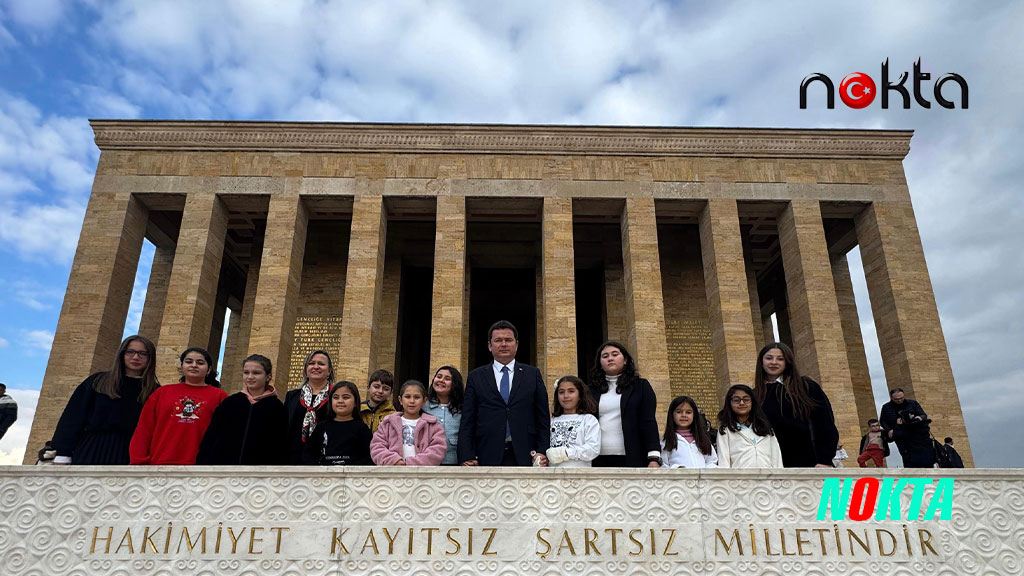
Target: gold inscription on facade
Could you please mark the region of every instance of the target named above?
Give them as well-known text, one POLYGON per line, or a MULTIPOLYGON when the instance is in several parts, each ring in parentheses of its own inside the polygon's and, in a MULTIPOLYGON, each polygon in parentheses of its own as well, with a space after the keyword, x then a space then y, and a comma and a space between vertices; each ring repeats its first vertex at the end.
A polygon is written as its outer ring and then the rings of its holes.
MULTIPOLYGON (((331 353, 333 357, 340 348, 341 336, 341 316, 319 316, 301 316, 296 319, 294 327, 294 339, 291 358, 288 382, 289 389, 299 388, 303 378, 303 362, 308 354, 315 350, 325 350, 331 353)), ((337 373, 335 380, 340 377, 337 373)))
POLYGON ((672 377, 672 396, 685 395, 691 396, 707 414, 717 413, 717 407, 719 403, 710 331, 706 322, 698 320, 671 319, 666 322, 666 331, 670 373, 672 377))

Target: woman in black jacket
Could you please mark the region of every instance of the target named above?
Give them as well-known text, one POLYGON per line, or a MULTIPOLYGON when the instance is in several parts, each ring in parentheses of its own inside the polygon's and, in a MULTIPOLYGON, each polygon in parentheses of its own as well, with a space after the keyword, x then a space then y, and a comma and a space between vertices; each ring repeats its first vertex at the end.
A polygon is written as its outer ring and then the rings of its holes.
POLYGON ((287 424, 287 415, 284 405, 277 395, 274 387, 270 384, 272 377, 272 365, 270 359, 255 353, 243 361, 243 390, 223 400, 216 410, 200 445, 196 463, 202 465, 276 465, 286 463, 285 435, 287 424))
POLYGON ((788 468, 795 467, 808 467, 831 468, 839 437, 829 399, 819 384, 811 379, 800 375, 792 349, 785 344, 776 342, 766 346, 759 352, 755 373, 755 391, 764 413, 770 422, 780 446, 784 466, 788 468))
POLYGON ((647 380, 640 378, 632 357, 623 345, 610 340, 599 347, 589 378, 589 391, 598 404, 598 418, 601 429, 601 454, 591 462, 593 467, 659 467, 661 463, 659 438, 656 417, 657 400, 653 389, 647 380))
POLYGON ((51 444, 56 451, 55 464, 93 465, 129 465, 129 445, 146 399, 159 387, 155 371, 155 348, 152 342, 140 335, 133 335, 122 341, 109 371, 92 374, 75 389, 57 425, 51 444))
POLYGON ((330 391, 334 380, 333 364, 330 355, 325 350, 314 350, 307 355, 303 364, 303 381, 299 388, 289 391, 284 401, 288 420, 286 438, 287 463, 294 465, 302 465, 306 442, 316 427, 318 423, 331 419, 330 391))

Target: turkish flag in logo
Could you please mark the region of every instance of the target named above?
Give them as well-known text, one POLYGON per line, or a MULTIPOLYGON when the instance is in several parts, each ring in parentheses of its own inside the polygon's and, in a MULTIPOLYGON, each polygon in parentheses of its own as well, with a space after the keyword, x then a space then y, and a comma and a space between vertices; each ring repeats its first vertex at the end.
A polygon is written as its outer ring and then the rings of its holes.
POLYGON ((866 107, 872 103, 875 97, 876 87, 872 79, 866 74, 858 72, 853 72, 842 79, 840 86, 840 96, 843 101, 848 107, 856 109, 861 109, 866 107))

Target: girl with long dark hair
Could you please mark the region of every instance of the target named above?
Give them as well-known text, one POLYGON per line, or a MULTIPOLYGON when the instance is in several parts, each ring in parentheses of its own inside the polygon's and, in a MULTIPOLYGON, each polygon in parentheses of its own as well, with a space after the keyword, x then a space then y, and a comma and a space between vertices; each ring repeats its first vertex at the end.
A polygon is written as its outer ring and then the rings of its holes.
POLYGON ((458 465, 457 446, 464 392, 463 378, 460 372, 452 366, 445 365, 437 369, 431 381, 427 395, 427 402, 422 411, 436 417, 445 430, 447 445, 447 450, 441 465, 458 465))
POLYGON ((151 341, 139 335, 126 337, 118 349, 109 371, 92 374, 77 387, 65 408, 54 433, 52 445, 56 452, 55 464, 93 465, 129 465, 129 445, 144 404, 151 394, 160 387, 155 371, 155 347, 151 341))
POLYGON ((839 437, 829 399, 818 383, 801 375, 796 365, 794 352, 785 344, 776 342, 761 348, 755 368, 755 394, 779 442, 784 467, 810 467, 831 468, 839 437))
POLYGON ((672 468, 703 468, 716 467, 718 458, 709 436, 707 422, 693 399, 688 396, 680 396, 673 399, 669 406, 662 445, 662 455, 664 466, 672 468))
POLYGON ((762 410, 756 394, 749 386, 738 384, 730 387, 725 397, 724 406, 718 415, 719 429, 717 448, 718 452, 718 467, 735 468, 782 468, 783 464, 780 447, 769 422, 762 410))
POLYGON ((657 400, 654 391, 649 382, 639 376, 634 360, 625 347, 618 342, 608 341, 599 347, 589 377, 589 393, 598 405, 598 418, 601 430, 601 454, 591 462, 594 467, 657 467, 661 465, 660 447, 656 417, 657 400))

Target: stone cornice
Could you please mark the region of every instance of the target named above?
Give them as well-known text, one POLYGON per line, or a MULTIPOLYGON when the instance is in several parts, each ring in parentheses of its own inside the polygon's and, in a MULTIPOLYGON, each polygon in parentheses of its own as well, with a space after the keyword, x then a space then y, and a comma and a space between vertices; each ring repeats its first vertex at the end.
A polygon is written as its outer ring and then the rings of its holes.
POLYGON ((314 152, 497 154, 594 155, 624 156, 873 159, 902 160, 909 151, 913 131, 732 128, 682 128, 646 127, 498 125, 328 123, 176 121, 122 120, 92 120, 96 145, 103 150, 219 151, 314 152))

